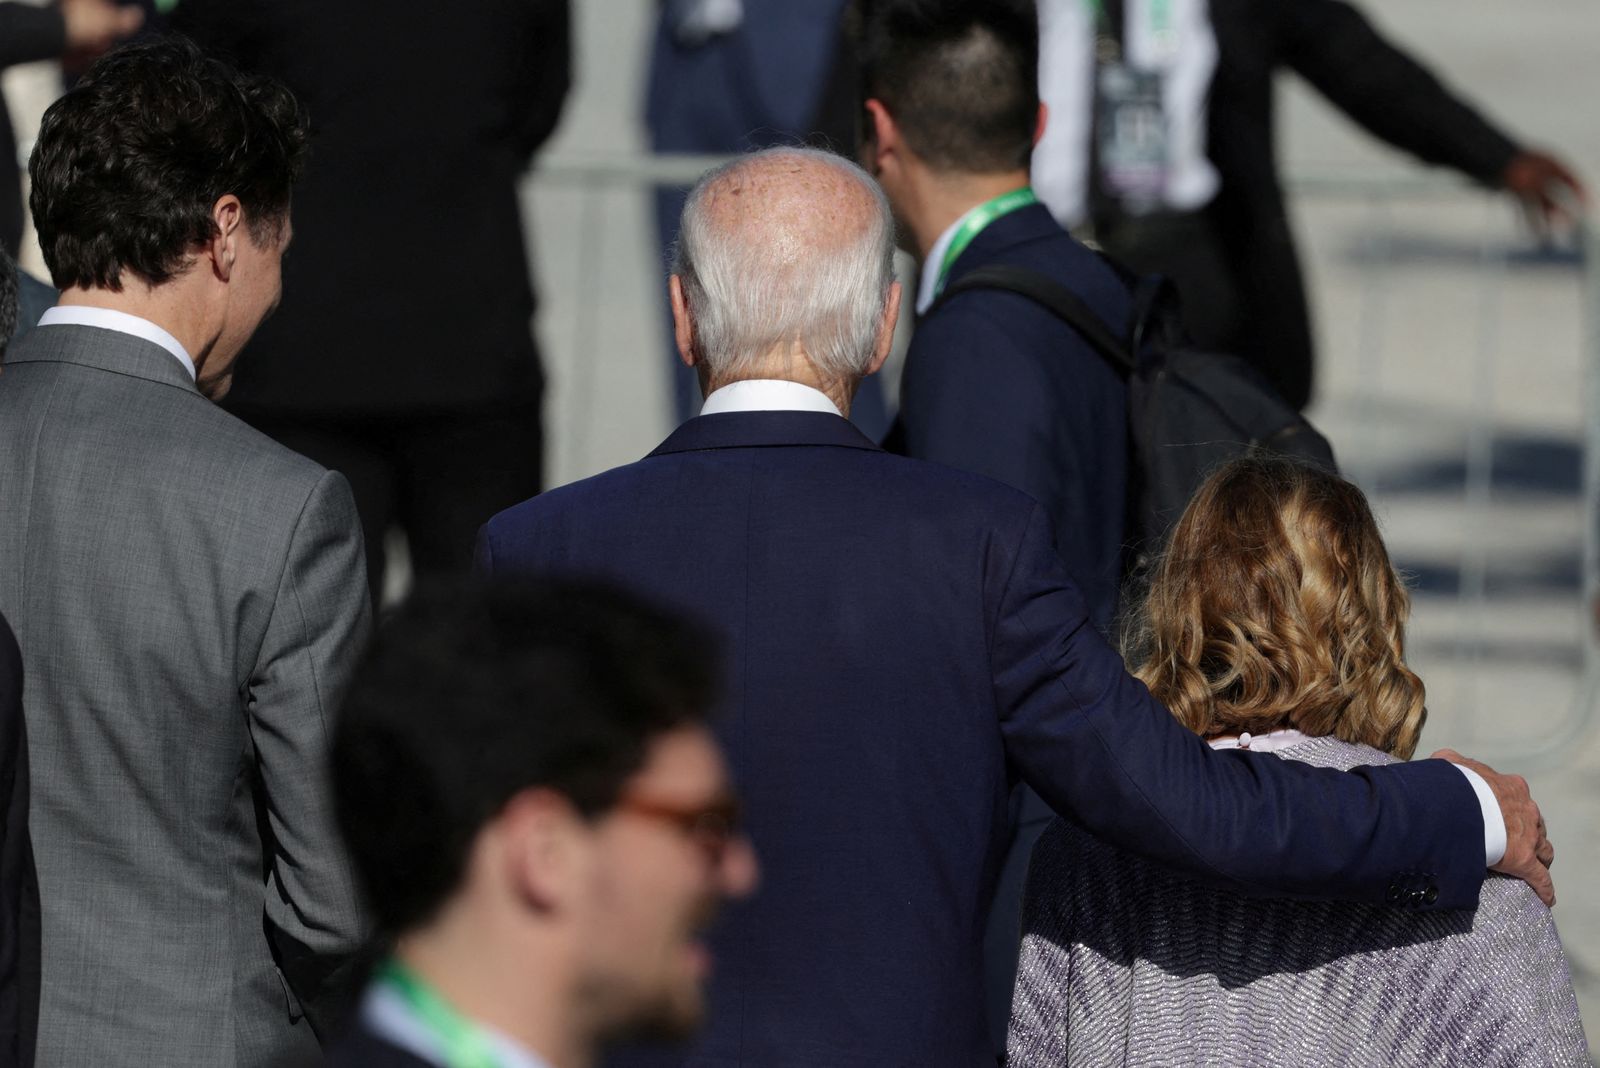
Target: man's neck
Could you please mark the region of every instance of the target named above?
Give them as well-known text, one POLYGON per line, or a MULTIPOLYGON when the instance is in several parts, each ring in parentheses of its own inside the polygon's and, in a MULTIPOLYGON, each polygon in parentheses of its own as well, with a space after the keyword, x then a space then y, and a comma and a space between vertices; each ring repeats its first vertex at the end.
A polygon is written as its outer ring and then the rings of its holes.
POLYGON ((88 307, 105 309, 139 317, 159 326, 180 343, 199 369, 217 336, 219 328, 209 322, 203 306, 188 293, 186 287, 175 284, 151 286, 138 279, 128 283, 119 291, 102 288, 73 286, 63 290, 58 302, 62 307, 88 307))
POLYGON ((1028 185, 1030 177, 1026 169, 1008 172, 984 174, 970 174, 925 172, 920 181, 914 182, 896 205, 897 213, 914 240, 918 259, 925 260, 943 233, 971 209, 996 197, 1028 185))
POLYGON ((445 917, 428 930, 405 937, 395 952, 400 961, 435 990, 451 1008, 465 1018, 501 1033, 556 1068, 592 1068, 592 1045, 583 1036, 569 990, 554 977, 556 952, 498 936, 474 923, 469 916, 445 917))
POLYGON ((722 377, 710 376, 702 381, 703 394, 708 397, 716 390, 739 381, 776 380, 793 382, 818 390, 827 396, 844 417, 849 418, 851 402, 860 381, 824 377, 797 342, 787 349, 777 349, 744 368, 737 377, 722 377))

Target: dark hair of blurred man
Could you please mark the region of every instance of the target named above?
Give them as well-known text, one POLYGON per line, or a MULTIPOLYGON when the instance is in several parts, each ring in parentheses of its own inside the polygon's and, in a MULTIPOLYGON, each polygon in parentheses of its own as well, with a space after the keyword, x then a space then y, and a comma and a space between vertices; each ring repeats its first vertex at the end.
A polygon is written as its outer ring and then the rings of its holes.
POLYGON ((279 298, 281 256, 290 239, 289 195, 305 149, 305 120, 294 98, 277 82, 239 73, 182 39, 159 39, 110 52, 46 112, 30 163, 34 222, 61 301, 8 350, 0 385, 0 498, 19 503, 0 511, 0 607, 16 629, 29 682, 24 698, 33 778, 31 822, 42 909, 43 974, 38 1049, 40 1065, 197 1064, 255 1068, 314 1051, 342 1015, 352 955, 366 936, 365 917, 333 821, 325 774, 330 722, 367 635, 369 617, 359 521, 345 480, 265 438, 209 401, 227 392, 236 355, 279 298))
POLYGON ((704 721, 714 695, 712 655, 700 630, 603 587, 509 583, 433 588, 420 591, 383 627, 355 683, 334 741, 335 792, 340 822, 380 925, 396 942, 367 995, 356 1030, 332 1053, 335 1065, 497 1064, 579 1068, 590 1063, 600 1043, 623 1035, 683 1036, 698 1026, 709 957, 699 938, 720 899, 747 894, 755 880, 754 854, 737 829, 737 811, 719 751, 704 721))

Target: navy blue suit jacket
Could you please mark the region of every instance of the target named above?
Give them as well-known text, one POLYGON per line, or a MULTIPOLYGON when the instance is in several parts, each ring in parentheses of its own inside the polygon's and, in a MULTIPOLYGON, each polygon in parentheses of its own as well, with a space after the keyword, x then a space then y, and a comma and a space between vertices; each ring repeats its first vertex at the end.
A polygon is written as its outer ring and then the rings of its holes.
MULTIPOLYGON (((981 289, 956 295, 919 321, 906 357, 901 387, 899 420, 887 443, 891 450, 991 477, 1026 492, 1042 504, 1054 526, 1061 555, 1085 595, 1094 622, 1106 629, 1115 613, 1122 568, 1128 464, 1127 391, 1120 376, 1069 327, 1037 303, 1011 293, 981 289)), ((1120 335, 1130 310, 1130 297, 1120 280, 1095 254, 1068 235, 1040 204, 1004 215, 982 230, 951 266, 950 282, 981 266, 1001 264, 1034 270, 1068 287, 1105 316, 1107 324, 1120 335)))
POLYGON ((980 940, 1006 838, 1006 799, 1013 776, 1021 775, 1058 811, 1111 842, 1246 893, 1385 899, 1401 872, 1437 886, 1436 908, 1473 906, 1484 874, 1482 817, 1474 793, 1458 770, 1435 760, 1347 775, 1242 753, 1216 753, 1154 702, 1087 620, 1083 598, 1060 564, 1043 510, 1027 496, 986 479, 885 453, 839 417, 815 413, 759 411, 693 418, 645 460, 546 493, 494 517, 479 536, 479 567, 487 573, 556 573, 608 578, 718 625, 727 638, 727 697, 718 728, 742 792, 764 877, 756 896, 727 910, 713 935, 712 1015, 690 1064, 779 1066, 993 1065, 983 1014, 980 940))
MULTIPOLYGON (((325 1068, 436 1068, 433 1063, 395 1045, 371 1031, 364 1022, 358 1019, 348 1032, 327 1050, 325 1068)), ((274 1068, 314 1068, 311 1064, 300 1065, 286 1064, 274 1068)))

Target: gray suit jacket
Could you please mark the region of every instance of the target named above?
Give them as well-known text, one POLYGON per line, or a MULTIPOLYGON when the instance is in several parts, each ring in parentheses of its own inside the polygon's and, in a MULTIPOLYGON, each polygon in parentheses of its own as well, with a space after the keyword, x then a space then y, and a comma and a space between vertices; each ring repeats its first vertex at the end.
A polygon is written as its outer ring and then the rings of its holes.
POLYGON ((324 772, 330 721, 368 632, 369 615, 359 522, 345 480, 278 446, 201 397, 177 360, 158 346, 111 330, 63 325, 39 327, 9 352, 0 378, 0 607, 19 636, 28 682, 25 705, 34 787, 31 821, 41 898, 43 958, 38 1063, 41 1067, 97 1065, 260 1066, 316 1047, 310 1026, 339 986, 341 966, 365 933, 350 867, 336 838, 324 772))

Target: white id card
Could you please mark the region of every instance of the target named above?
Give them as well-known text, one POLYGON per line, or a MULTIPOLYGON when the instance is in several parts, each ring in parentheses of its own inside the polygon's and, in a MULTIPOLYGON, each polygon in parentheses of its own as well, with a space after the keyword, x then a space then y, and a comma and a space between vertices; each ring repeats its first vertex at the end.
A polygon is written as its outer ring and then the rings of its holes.
POLYGON ((1168 129, 1163 103, 1163 79, 1160 71, 1138 70, 1120 62, 1101 64, 1096 73, 1097 142, 1100 189, 1132 214, 1143 214, 1160 209, 1167 182, 1168 166, 1168 129))

